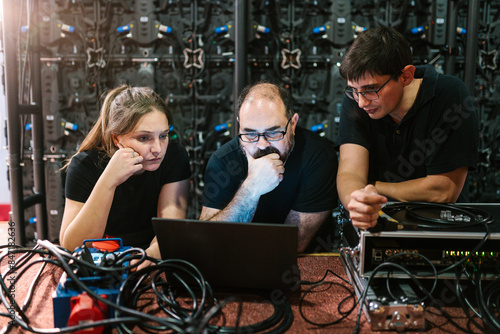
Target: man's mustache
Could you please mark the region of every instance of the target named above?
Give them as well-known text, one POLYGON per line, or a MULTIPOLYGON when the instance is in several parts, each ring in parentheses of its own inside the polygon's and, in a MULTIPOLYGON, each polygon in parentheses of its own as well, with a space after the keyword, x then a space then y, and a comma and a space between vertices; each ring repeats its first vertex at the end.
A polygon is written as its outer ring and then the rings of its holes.
POLYGON ((256 160, 257 159, 261 157, 272 153, 276 153, 280 155, 281 156, 280 152, 277 148, 272 146, 269 146, 264 149, 263 150, 259 149, 253 154, 253 156, 256 160))

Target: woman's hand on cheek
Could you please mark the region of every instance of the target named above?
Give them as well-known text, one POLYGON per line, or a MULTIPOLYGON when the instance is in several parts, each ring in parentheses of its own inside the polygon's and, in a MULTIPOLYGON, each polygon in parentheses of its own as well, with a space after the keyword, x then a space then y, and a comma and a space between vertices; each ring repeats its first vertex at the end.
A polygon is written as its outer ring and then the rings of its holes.
POLYGON ((125 147, 119 143, 116 145, 120 148, 113 154, 104 172, 108 178, 110 178, 115 182, 112 182, 116 187, 126 181, 129 177, 137 173, 143 169, 142 160, 143 162, 143 157, 137 152, 131 148, 125 147))

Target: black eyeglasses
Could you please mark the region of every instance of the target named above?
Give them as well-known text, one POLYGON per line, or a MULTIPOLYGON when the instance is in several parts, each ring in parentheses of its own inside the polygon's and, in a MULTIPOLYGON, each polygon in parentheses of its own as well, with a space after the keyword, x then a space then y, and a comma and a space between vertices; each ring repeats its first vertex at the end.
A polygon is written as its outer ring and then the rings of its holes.
POLYGON ((237 135, 241 141, 246 142, 258 142, 261 136, 262 136, 266 139, 265 140, 270 142, 275 141, 279 141, 283 139, 287 132, 288 126, 292 118, 290 118, 285 126, 285 130, 283 131, 268 131, 260 133, 253 132, 247 133, 241 133, 237 135))
POLYGON ((378 92, 386 85, 395 77, 401 73, 397 73, 393 75, 382 85, 382 86, 375 90, 371 90, 359 91, 355 90, 351 87, 347 87, 344 91, 345 94, 350 98, 358 102, 359 100, 359 95, 362 95, 366 100, 370 100, 370 101, 379 99, 379 97, 378 92))

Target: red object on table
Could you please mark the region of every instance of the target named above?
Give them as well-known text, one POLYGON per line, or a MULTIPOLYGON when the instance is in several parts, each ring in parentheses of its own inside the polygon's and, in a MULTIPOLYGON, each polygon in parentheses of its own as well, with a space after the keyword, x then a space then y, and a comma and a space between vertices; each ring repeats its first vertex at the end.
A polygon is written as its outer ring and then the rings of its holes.
MULTIPOLYGON (((90 296, 85 291, 79 295, 71 298, 71 312, 68 321, 68 326, 73 326, 92 323, 107 318, 108 313, 108 309, 106 305, 90 296)), ((73 332, 76 334, 101 334, 104 329, 103 325, 99 327, 88 328, 73 332)), ((106 298, 105 294, 100 297, 106 298)))

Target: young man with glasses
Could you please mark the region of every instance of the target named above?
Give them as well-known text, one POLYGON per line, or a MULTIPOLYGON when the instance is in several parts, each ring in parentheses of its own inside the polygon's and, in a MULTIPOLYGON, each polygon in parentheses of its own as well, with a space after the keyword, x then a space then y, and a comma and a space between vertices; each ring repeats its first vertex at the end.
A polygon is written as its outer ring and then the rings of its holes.
POLYGON ((297 126, 299 115, 292 111, 291 98, 286 90, 276 85, 268 83, 258 83, 245 88, 238 99, 238 135, 215 152, 210 159, 205 172, 203 202, 200 220, 206 220, 236 222, 252 222, 284 224, 296 224, 299 230, 299 252, 304 251, 320 226, 331 217, 332 209, 336 207, 338 202, 335 183, 335 177, 337 169, 337 157, 333 143, 309 131, 297 126))
POLYGON ((438 74, 432 65, 413 67, 410 47, 404 36, 392 28, 379 27, 369 29, 361 33, 350 47, 340 66, 340 73, 347 81, 340 120, 337 144, 340 152, 337 184, 340 201, 348 211, 354 226, 364 229, 375 227, 381 206, 389 200, 449 203, 468 201, 466 180, 468 171, 476 166, 479 139, 477 115, 470 95, 462 81, 456 77, 438 74))

